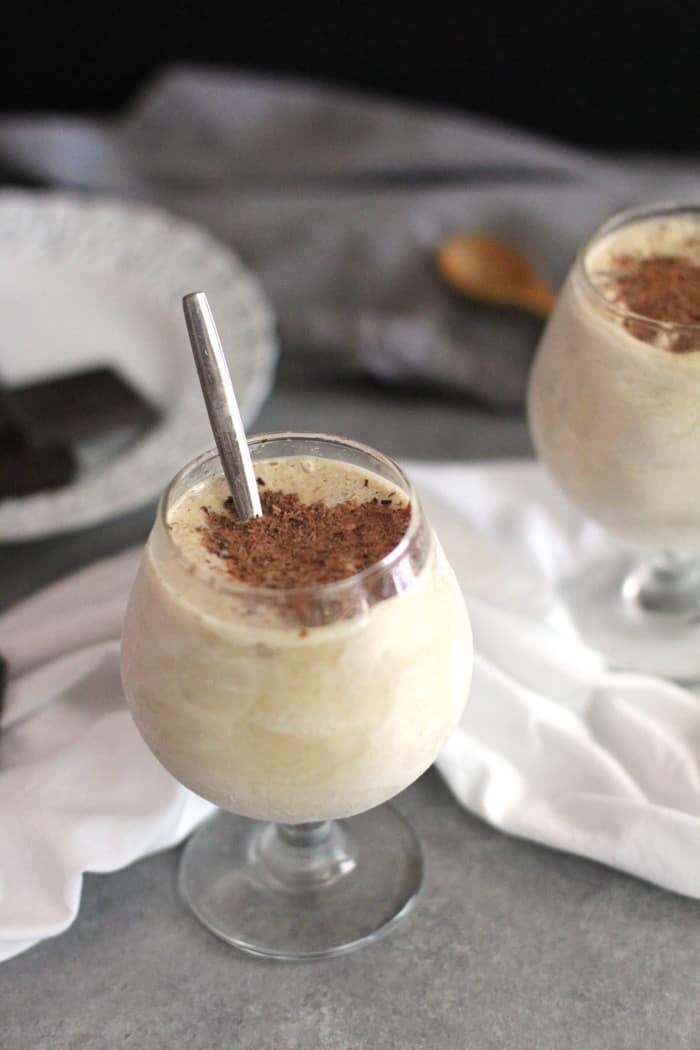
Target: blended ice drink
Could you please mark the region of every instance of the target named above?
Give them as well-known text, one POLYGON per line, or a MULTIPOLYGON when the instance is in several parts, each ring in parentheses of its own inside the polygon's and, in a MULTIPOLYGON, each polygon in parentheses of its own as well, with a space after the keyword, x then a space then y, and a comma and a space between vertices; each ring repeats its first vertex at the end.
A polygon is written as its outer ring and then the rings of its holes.
POLYGON ((455 727, 466 700, 472 660, 469 621, 459 586, 407 480, 390 460, 351 442, 299 434, 250 440, 264 515, 241 524, 233 511, 215 453, 205 455, 180 474, 164 496, 127 612, 123 645, 124 682, 136 726, 158 758, 183 783, 225 809, 244 816, 290 824, 349 816, 378 805, 401 791, 432 763, 448 733, 455 727))
POLYGON ((529 414, 536 450, 565 493, 587 514, 623 540, 652 549, 700 551, 700 325, 700 215, 697 208, 677 205, 624 214, 602 228, 583 249, 560 297, 535 360, 529 391, 529 414))

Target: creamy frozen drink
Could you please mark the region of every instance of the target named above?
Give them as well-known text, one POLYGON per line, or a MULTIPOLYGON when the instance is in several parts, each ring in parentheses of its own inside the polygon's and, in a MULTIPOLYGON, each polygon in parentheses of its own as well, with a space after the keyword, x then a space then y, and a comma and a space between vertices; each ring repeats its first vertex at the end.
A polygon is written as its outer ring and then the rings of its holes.
POLYGON ((657 549, 700 550, 700 325, 700 222, 696 213, 678 208, 642 218, 623 218, 601 231, 584 249, 563 290, 534 362, 529 393, 529 413, 533 437, 539 454, 565 493, 587 514, 617 536, 639 546, 657 549))
POLYGON ((123 651, 125 687, 137 726, 156 756, 181 782, 226 809, 245 816, 289 823, 313 821, 359 813, 395 795, 427 769, 458 720, 466 699, 472 659, 468 617, 458 584, 414 497, 398 482, 351 462, 322 455, 269 455, 260 443, 255 464, 265 517, 241 525, 227 501, 226 485, 212 454, 172 486, 148 543, 126 619, 123 651))

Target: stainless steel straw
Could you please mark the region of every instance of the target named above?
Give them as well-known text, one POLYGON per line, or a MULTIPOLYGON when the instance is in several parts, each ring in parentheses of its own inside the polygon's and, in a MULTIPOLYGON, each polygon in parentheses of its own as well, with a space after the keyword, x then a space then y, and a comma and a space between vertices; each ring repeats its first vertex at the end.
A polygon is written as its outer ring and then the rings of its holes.
POLYGON ((229 487, 235 510, 241 521, 262 515, 262 509, 252 461, 241 416, 220 339, 206 294, 202 292, 194 292, 183 297, 183 307, 188 333, 209 418, 225 476, 229 487))

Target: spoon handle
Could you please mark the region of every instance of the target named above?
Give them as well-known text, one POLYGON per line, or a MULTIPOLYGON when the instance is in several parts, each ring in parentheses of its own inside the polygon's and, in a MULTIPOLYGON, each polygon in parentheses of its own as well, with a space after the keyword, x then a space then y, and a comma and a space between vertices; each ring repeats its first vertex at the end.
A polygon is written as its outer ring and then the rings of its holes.
POLYGON ((194 292, 183 297, 183 308, 190 341, 209 418, 224 472, 236 512, 241 521, 263 515, 255 474, 243 424, 220 339, 206 294, 202 292, 194 292))

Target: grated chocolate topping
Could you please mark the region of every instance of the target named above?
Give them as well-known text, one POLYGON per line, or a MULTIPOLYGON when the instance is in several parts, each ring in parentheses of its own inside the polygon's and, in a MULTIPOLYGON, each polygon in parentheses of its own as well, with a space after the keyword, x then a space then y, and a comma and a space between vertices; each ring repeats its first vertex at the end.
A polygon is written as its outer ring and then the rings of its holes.
POLYGON ((391 497, 360 502, 349 500, 330 506, 322 502, 302 503, 297 494, 265 489, 260 492, 263 516, 240 522, 228 497, 221 512, 205 506, 206 524, 198 527, 204 547, 224 562, 230 576, 247 584, 277 589, 307 586, 338 581, 353 575, 379 561, 397 546, 407 529, 410 517, 410 505, 391 497))
MULTIPOLYGON (((650 320, 683 326, 700 325, 700 266, 686 259, 674 256, 656 255, 640 258, 624 255, 615 260, 618 269, 613 280, 614 301, 632 312, 650 320)), ((686 332, 672 335, 668 343, 668 349, 679 354, 700 349, 700 335, 686 332)), ((624 323, 633 336, 645 342, 653 342, 657 334, 656 326, 645 324, 643 319, 631 318, 624 323)))

